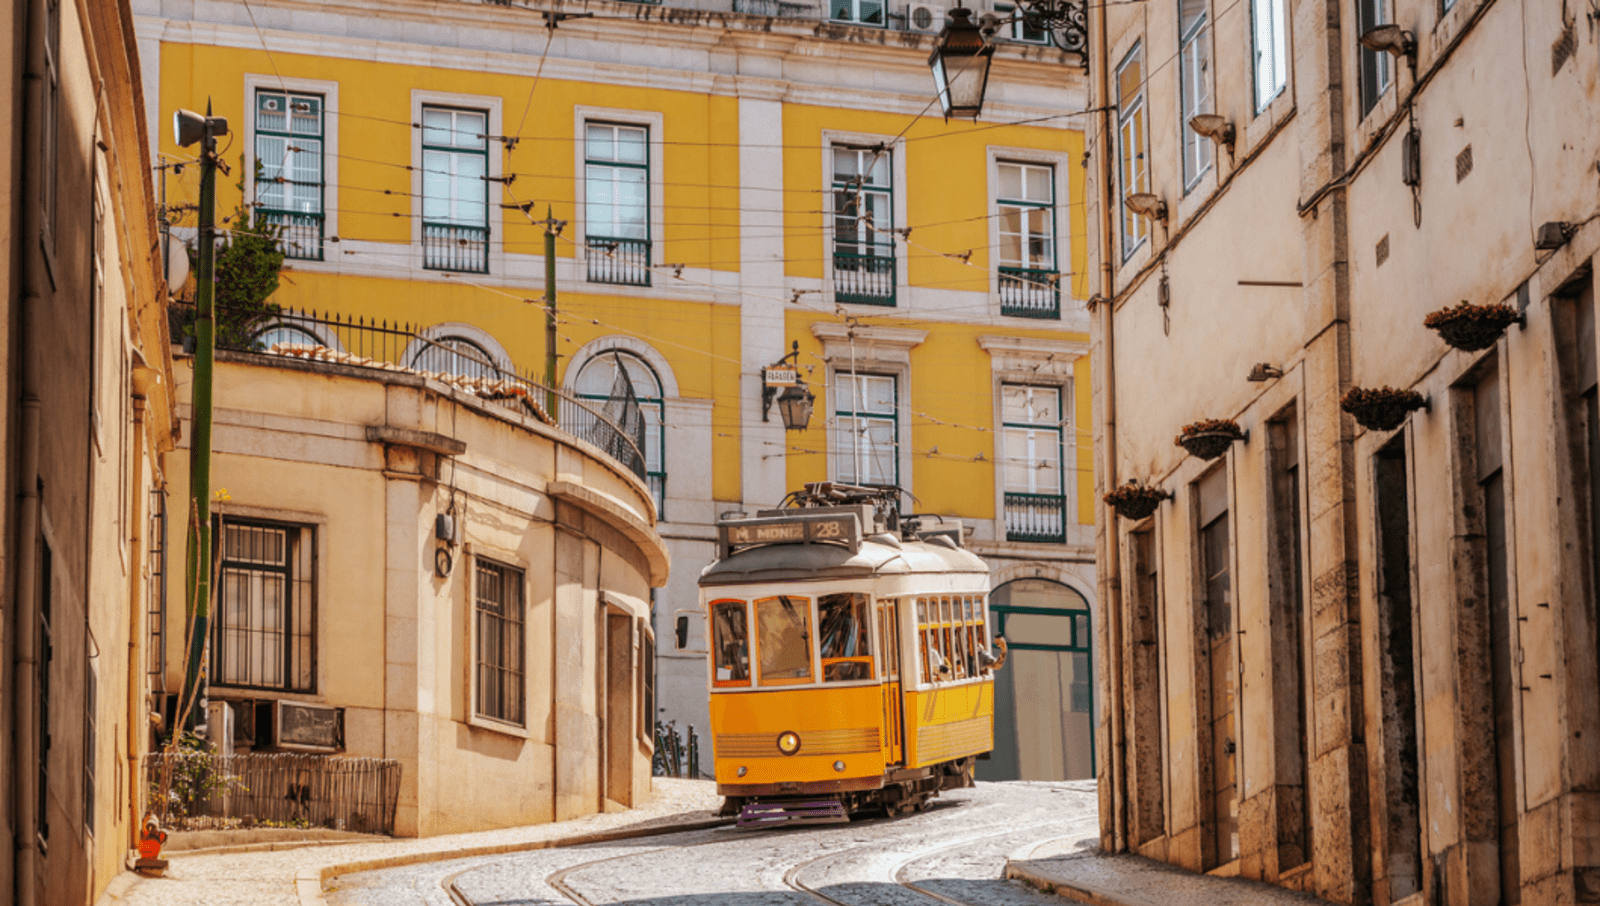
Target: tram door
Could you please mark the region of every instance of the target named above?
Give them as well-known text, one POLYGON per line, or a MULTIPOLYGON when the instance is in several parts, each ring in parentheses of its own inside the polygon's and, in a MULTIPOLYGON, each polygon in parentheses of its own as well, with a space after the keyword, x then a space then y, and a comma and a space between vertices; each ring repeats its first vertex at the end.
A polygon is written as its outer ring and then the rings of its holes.
POLYGON ((879 600, 877 604, 878 636, 880 641, 880 658, 883 681, 881 686, 883 697, 884 721, 886 728, 886 761, 890 764, 900 764, 904 761, 903 710, 899 667, 900 661, 900 638, 897 600, 879 600))

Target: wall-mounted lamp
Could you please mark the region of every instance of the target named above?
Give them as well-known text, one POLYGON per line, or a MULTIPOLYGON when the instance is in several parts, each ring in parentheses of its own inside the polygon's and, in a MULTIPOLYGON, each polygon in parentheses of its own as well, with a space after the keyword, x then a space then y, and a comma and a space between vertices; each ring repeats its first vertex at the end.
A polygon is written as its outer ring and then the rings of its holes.
POLYGON ((1536 250, 1543 251, 1552 251, 1565 245, 1576 231, 1574 225, 1568 222, 1546 222, 1539 226, 1536 233, 1534 245, 1536 250))
POLYGON ((1406 57, 1411 68, 1415 73, 1417 46, 1414 34, 1395 24, 1383 24, 1375 27, 1361 34, 1358 39, 1362 46, 1375 51, 1387 52, 1398 57, 1402 56, 1406 57))
POLYGON ((1283 371, 1279 368, 1266 363, 1257 363, 1252 368, 1247 377, 1249 382, 1263 382, 1267 380, 1283 377, 1283 371))
POLYGON ((1163 199, 1152 193, 1141 193, 1126 194, 1124 201, 1128 209, 1141 216, 1166 222, 1168 215, 1167 206, 1163 199))
POLYGON ((1192 130, 1200 135, 1211 139, 1215 142, 1226 146, 1231 150, 1235 144, 1236 132, 1234 125, 1220 114, 1197 114, 1189 119, 1189 125, 1192 130))
POLYGON ((981 111, 995 47, 991 39, 994 29, 992 25, 971 22, 972 11, 958 5, 948 13, 946 25, 937 38, 935 48, 928 61, 935 82, 939 101, 946 121, 952 118, 976 119, 981 111))
POLYGON ((796 360, 798 356, 798 341, 792 343, 792 351, 782 357, 774 365, 762 368, 762 420, 767 421, 770 408, 774 400, 778 403, 780 414, 786 430, 806 430, 816 398, 799 376, 796 360))

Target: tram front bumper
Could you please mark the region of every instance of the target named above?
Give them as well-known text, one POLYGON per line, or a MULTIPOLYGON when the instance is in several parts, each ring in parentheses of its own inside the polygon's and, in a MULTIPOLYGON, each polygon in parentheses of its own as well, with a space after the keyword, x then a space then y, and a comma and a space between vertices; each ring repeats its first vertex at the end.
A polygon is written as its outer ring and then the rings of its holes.
POLYGON ((809 781, 784 781, 768 783, 717 783, 717 794, 727 797, 759 797, 828 794, 875 790, 883 787, 883 778, 879 776, 809 781))

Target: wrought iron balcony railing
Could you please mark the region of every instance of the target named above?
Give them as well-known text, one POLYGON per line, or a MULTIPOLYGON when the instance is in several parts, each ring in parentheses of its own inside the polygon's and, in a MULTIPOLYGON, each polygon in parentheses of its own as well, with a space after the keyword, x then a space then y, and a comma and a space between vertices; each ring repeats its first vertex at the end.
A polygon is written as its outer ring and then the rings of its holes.
POLYGON ((1066 539, 1065 522, 1065 498, 1061 496, 1005 492, 1005 520, 1008 541, 1044 543, 1064 543, 1066 539))
POLYGON ((428 269, 474 273, 488 273, 489 230, 484 227, 424 223, 422 238, 424 267, 428 269))
POLYGON ((650 255, 650 244, 647 240, 628 239, 598 236, 587 236, 586 240, 587 250, 587 275, 589 282, 642 286, 651 286, 650 255))
POLYGON ((999 288, 1002 315, 1044 319, 1060 319, 1059 273, 1054 270, 1000 266, 999 271, 999 288))
POLYGON ((867 255, 835 251, 834 255, 833 274, 835 300, 844 303, 894 306, 896 299, 896 264, 894 255, 867 255))
POLYGON ((324 215, 264 209, 258 213, 264 220, 277 228, 279 242, 286 258, 300 260, 311 260, 320 261, 324 259, 324 215))

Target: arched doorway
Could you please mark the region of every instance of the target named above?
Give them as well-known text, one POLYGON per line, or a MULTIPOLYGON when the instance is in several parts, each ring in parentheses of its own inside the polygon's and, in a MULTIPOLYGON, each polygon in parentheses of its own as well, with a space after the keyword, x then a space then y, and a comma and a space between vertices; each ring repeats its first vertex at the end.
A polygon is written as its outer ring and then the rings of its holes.
POLYGON ((1087 779, 1094 777, 1094 707, 1091 616, 1086 598, 1069 586, 1049 580, 1029 578, 1009 582, 993 590, 989 601, 997 635, 1005 637, 1010 651, 1007 665, 995 675, 995 746, 990 760, 978 762, 978 780, 1054 780, 1087 779))

